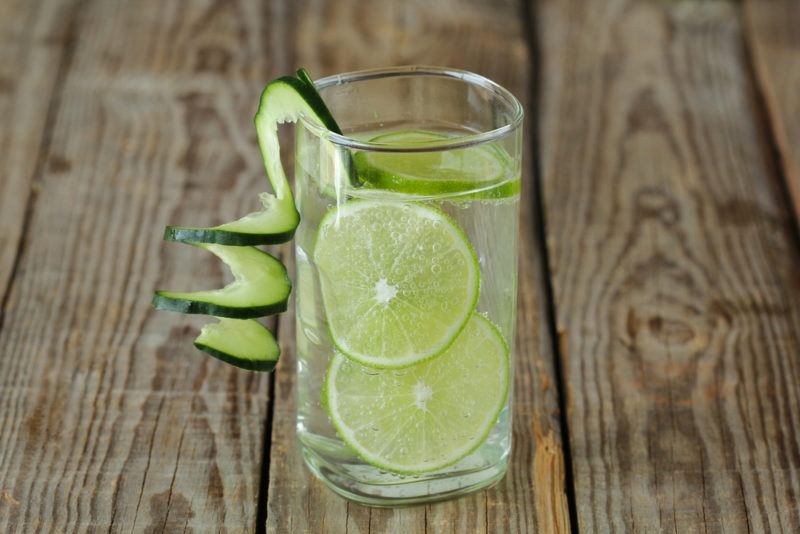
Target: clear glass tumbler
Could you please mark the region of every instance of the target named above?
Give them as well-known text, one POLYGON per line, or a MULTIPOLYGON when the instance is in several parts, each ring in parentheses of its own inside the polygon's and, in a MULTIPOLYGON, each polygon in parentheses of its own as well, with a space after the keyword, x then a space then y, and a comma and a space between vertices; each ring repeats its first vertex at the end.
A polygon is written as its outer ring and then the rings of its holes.
POLYGON ((296 146, 296 199, 301 220, 296 236, 298 435, 305 462, 314 474, 340 495, 369 505, 394 506, 445 499, 486 487, 505 476, 511 445, 511 391, 517 280, 518 221, 523 110, 517 99, 499 85, 479 75, 451 69, 413 66, 340 74, 314 83, 344 132, 339 135, 305 119, 298 122, 296 146))

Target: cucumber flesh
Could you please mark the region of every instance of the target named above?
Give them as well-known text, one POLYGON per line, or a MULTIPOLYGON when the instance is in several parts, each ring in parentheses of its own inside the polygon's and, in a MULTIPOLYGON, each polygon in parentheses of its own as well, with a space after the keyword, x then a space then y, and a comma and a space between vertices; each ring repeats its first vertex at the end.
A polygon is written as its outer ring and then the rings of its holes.
POLYGON ((246 370, 268 372, 275 368, 280 354, 280 347, 271 332, 258 322, 252 319, 239 319, 221 318, 219 322, 205 325, 194 342, 195 346, 199 349, 227 363, 246 370))
POLYGON ((211 252, 229 266, 235 280, 221 289, 192 292, 157 291, 153 300, 154 307, 158 309, 193 314, 204 314, 222 317, 245 319, 275 314, 285 311, 291 289, 291 284, 284 265, 277 259, 265 252, 253 247, 236 247, 214 244, 194 244, 211 252))
POLYGON ((192 243, 210 243, 239 246, 283 243, 291 239, 299 222, 299 215, 296 209, 292 192, 280 160, 280 148, 277 132, 278 124, 296 122, 299 117, 304 116, 316 121, 335 133, 341 133, 341 130, 312 83, 305 82, 311 77, 305 72, 303 81, 294 77, 281 77, 267 84, 261 95, 259 108, 255 117, 255 125, 261 154, 273 192, 260 194, 262 209, 232 222, 217 226, 204 228, 181 226, 169 226, 165 232, 164 240, 192 243))

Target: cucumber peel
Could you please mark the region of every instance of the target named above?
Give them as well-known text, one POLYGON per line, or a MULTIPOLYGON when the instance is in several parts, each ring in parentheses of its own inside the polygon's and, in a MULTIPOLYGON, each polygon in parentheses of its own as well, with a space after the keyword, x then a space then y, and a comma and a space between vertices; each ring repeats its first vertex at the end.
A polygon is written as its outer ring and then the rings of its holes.
POLYGON ((229 266, 235 280, 223 288, 213 290, 190 292, 156 291, 153 301, 154 308, 162 310, 182 312, 188 314, 201 314, 240 319, 260 317, 286 311, 291 285, 285 266, 277 259, 265 252, 253 247, 233 247, 224 245, 199 243, 194 245, 209 251, 218 257, 229 266))
MULTIPOLYGON (((314 83, 309 73, 306 69, 301 67, 296 72, 296 77, 303 82, 310 86, 314 87, 314 83)), ((336 133, 341 133, 340 131, 336 133)))
POLYGON ((194 345, 199 349, 227 363, 246 370, 268 372, 274 370, 280 354, 280 347, 271 332, 258 322, 252 319, 239 319, 221 318, 219 322, 208 324, 202 327, 200 334, 194 341, 194 345))

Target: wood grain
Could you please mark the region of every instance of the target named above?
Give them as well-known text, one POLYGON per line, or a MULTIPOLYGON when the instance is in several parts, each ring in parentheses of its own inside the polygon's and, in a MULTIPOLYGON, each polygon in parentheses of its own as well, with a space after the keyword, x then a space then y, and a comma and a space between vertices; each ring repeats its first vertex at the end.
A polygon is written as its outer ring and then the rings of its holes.
MULTIPOLYGON (((284 352, 276 377, 267 522, 267 532, 568 532, 563 465, 553 365, 543 308, 541 262, 534 236, 530 184, 526 183, 523 205, 520 272, 518 336, 517 341, 512 464, 508 476, 494 488, 450 502, 395 510, 369 508, 348 502, 327 489, 307 472, 297 451, 294 426, 295 397, 294 320, 290 312, 281 317, 279 331, 284 352)), ((305 65, 316 77, 363 68, 414 63, 439 64, 476 71, 497 81, 526 100, 530 73, 519 7, 514 1, 476 2, 394 2, 387 0, 365 3, 350 0, 337 2, 296 2, 291 27, 297 28, 294 44, 296 65, 305 65)), ((526 153, 525 181, 531 180, 531 160, 526 153)))
POLYGON ((790 230, 792 223, 758 116, 755 91, 748 71, 736 4, 718 2, 541 1, 534 19, 541 39, 541 152, 548 247, 550 255, 561 352, 567 383, 568 416, 579 524, 583 532, 797 532, 800 528, 800 361, 800 258, 790 230))
POLYGON ((160 242, 165 223, 220 223, 255 206, 255 194, 266 186, 252 127, 253 108, 264 81, 272 76, 264 38, 278 21, 256 1, 164 3, 154 0, 119 2, 91 0, 75 8, 74 56, 59 93, 41 175, 41 191, 32 213, 16 275, 11 282, 5 325, 0 333, 0 532, 128 531, 139 532, 211 531, 249 532, 255 529, 265 419, 268 411, 268 376, 241 372, 198 353, 190 342, 204 320, 150 310, 149 300, 155 287, 186 289, 218 286, 224 281, 219 262, 190 247, 160 242))
MULTIPOLYGON (((0 275, 0 303, 5 296, 14 267, 26 221, 27 208, 40 184, 37 177, 40 172, 42 147, 47 144, 46 125, 49 113, 53 108, 56 85, 68 69, 75 7, 72 2, 49 0, 38 2, 16 0, 0 3, 0 116, 4 118, 0 123, 0 157, 2 161, 2 175, 0 179, 0 275)), ((0 327, 4 311, 0 308, 0 327)))
POLYGON ((783 171, 793 204, 796 218, 800 221, 800 101, 797 96, 800 86, 800 34, 797 30, 800 25, 800 3, 792 0, 772 0, 765 2, 746 0, 743 4, 744 19, 747 39, 758 84, 765 101, 771 129, 780 154, 783 171))

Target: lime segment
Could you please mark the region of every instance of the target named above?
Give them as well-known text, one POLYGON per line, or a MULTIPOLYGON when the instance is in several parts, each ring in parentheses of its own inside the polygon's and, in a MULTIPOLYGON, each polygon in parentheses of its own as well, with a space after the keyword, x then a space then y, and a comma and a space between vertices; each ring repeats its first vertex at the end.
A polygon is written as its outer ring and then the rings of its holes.
POLYGON ((496 421, 507 396, 509 380, 509 359, 507 345, 496 327, 481 315, 473 314, 466 327, 451 347, 438 357, 403 370, 377 370, 362 366, 341 355, 335 355, 329 365, 323 392, 323 398, 332 421, 342 439, 367 462, 382 469, 401 474, 416 474, 438 470, 458 461, 482 444, 496 421))
POLYGON ((486 192, 480 197, 495 198, 511 196, 519 192, 519 178, 511 179, 513 172, 509 157, 501 147, 494 145, 483 145, 451 150, 423 151, 419 149, 426 144, 449 139, 444 134, 422 130, 407 130, 382 134, 369 140, 373 143, 385 144, 394 148, 403 147, 420 150, 413 152, 389 152, 373 151, 356 153, 353 159, 357 174, 367 187, 417 195, 436 195, 466 192, 486 192))
POLYGON ((314 254, 319 273, 324 306, 332 339, 337 349, 355 361, 377 368, 397 368, 411 365, 439 354, 450 345, 465 325, 477 302, 480 276, 476 256, 466 236, 445 214, 434 208, 419 204, 388 201, 352 201, 331 210, 321 221, 314 254))

